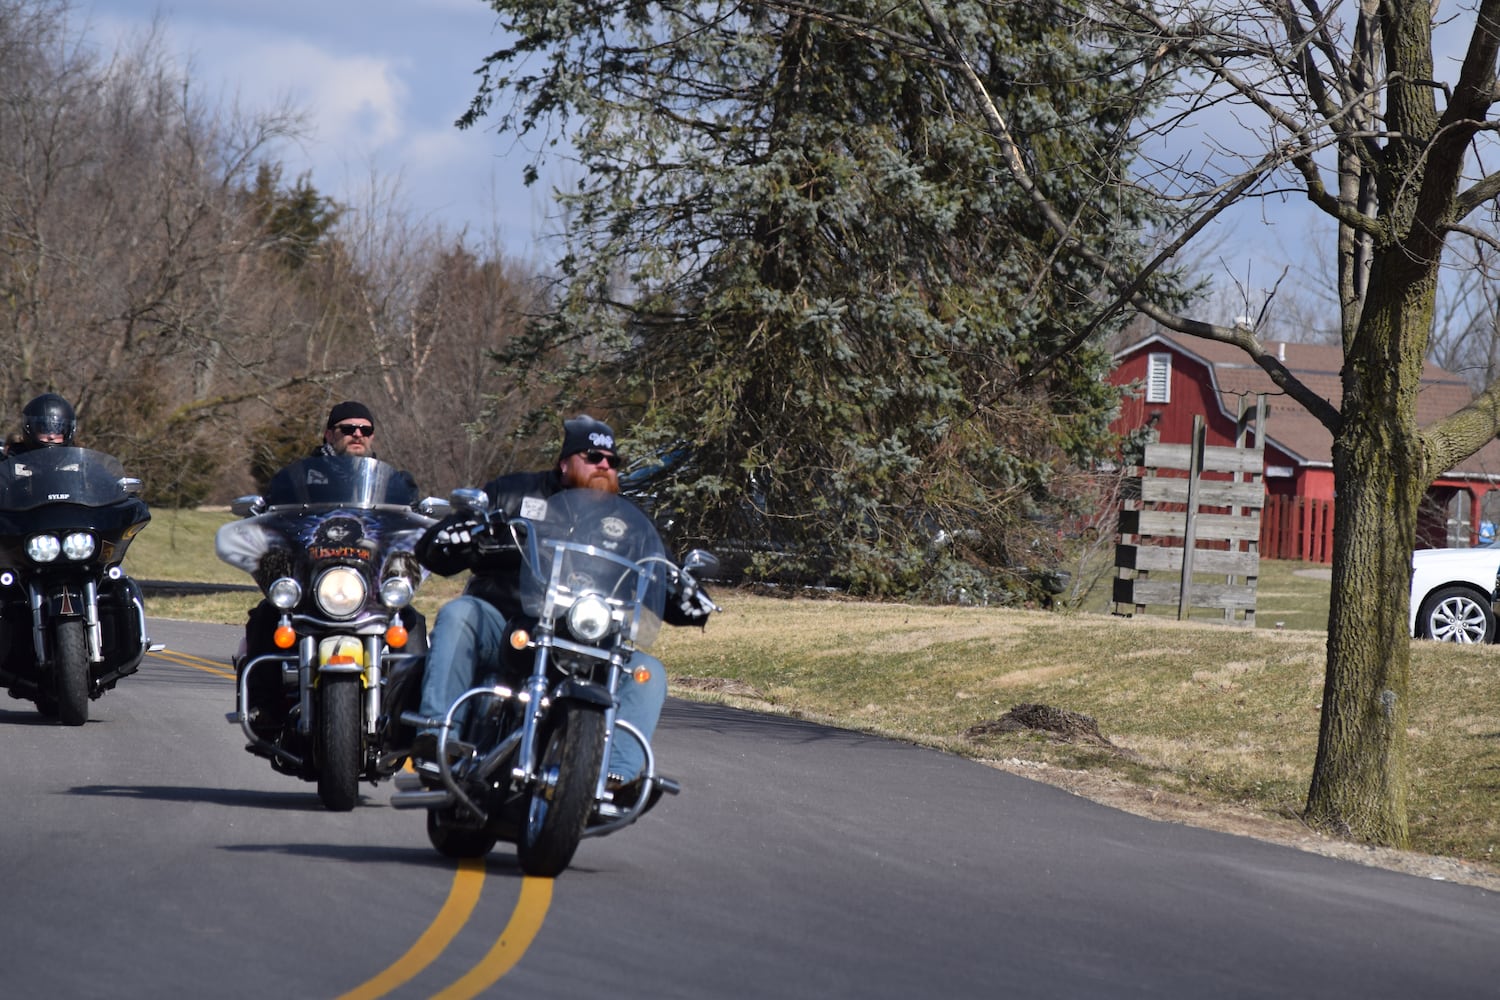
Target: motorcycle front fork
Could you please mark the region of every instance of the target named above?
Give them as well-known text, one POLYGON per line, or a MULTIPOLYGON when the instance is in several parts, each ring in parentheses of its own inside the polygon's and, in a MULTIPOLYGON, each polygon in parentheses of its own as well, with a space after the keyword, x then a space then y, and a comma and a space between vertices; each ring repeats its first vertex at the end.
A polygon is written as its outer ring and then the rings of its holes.
MULTIPOLYGON (((82 607, 77 607, 73 600, 71 590, 65 589, 60 600, 60 615, 66 617, 81 614, 86 627, 86 645, 89 662, 96 664, 103 661, 102 627, 98 606, 98 590, 96 581, 89 579, 83 582, 82 607)), ((51 663, 50 634, 46 609, 50 602, 48 592, 38 585, 28 585, 28 599, 32 616, 34 649, 37 664, 51 663)))

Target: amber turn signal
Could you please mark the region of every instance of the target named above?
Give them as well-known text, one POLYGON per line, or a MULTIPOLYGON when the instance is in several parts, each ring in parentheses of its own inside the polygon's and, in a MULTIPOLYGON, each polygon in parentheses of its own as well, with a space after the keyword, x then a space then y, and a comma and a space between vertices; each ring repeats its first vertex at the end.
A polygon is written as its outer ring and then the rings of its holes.
POLYGON ((403 625, 396 623, 390 626, 386 632, 386 640, 389 646, 393 648, 400 648, 404 647, 408 639, 408 631, 403 625))
POLYGON ((295 644, 296 636, 294 629, 288 625, 281 625, 275 630, 274 637, 275 644, 278 648, 285 649, 291 648, 295 644))
POLYGON ((525 649, 530 640, 529 632, 523 629, 517 629, 510 632, 509 642, 513 649, 518 650, 525 649))
POLYGON ((649 668, 645 666, 638 666, 633 669, 632 676, 634 681, 639 684, 643 684, 647 682, 651 679, 651 672, 649 668))

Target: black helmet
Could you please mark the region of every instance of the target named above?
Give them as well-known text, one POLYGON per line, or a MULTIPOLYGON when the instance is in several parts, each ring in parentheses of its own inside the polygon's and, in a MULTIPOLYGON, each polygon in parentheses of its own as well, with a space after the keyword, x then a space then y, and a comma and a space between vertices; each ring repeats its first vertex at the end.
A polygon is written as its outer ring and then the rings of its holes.
POLYGON ((44 434, 61 434, 63 445, 71 445, 76 427, 74 408, 62 397, 54 393, 46 393, 33 399, 23 408, 22 433, 29 446, 38 447, 56 442, 42 442, 39 437, 44 434))

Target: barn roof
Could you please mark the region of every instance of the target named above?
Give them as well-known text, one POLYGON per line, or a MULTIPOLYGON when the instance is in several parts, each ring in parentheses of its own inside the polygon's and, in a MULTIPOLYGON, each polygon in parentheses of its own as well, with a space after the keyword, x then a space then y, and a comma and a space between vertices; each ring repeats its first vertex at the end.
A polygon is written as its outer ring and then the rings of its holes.
MULTIPOLYGON (((1155 333, 1116 353, 1116 361, 1146 350, 1166 348, 1199 361, 1208 368, 1223 412, 1231 421, 1238 418, 1242 400, 1267 395, 1267 440, 1305 465, 1331 466, 1332 434, 1308 412, 1273 383, 1268 375, 1239 348, 1212 340, 1155 333)), ((1341 403, 1342 350, 1339 346, 1279 342, 1266 345, 1303 384, 1336 407, 1341 403)), ((1428 361, 1424 365, 1417 406, 1419 426, 1426 426, 1457 411, 1473 399, 1472 391, 1460 377, 1428 361)), ((1448 472, 1449 476, 1468 478, 1500 477, 1500 441, 1491 440, 1478 452, 1448 472)))

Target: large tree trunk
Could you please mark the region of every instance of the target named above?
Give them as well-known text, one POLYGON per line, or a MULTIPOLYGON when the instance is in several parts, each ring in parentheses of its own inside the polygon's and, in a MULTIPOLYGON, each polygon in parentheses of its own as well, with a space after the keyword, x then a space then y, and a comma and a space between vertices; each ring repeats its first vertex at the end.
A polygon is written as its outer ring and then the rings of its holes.
POLYGON ((1305 814, 1309 824, 1338 834, 1399 847, 1408 846, 1406 756, 1410 651, 1407 599, 1419 504, 1431 477, 1423 463, 1414 409, 1433 302, 1432 283, 1407 273, 1407 281, 1375 280, 1357 337, 1347 346, 1341 428, 1335 436, 1334 457, 1337 497, 1327 667, 1318 751, 1305 814))

